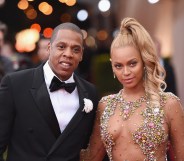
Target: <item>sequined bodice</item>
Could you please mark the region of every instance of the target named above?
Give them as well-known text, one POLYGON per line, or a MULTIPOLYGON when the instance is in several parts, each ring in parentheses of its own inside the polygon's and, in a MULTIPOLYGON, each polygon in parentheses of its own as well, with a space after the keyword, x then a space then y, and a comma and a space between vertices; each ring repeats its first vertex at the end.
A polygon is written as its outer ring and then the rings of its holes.
MULTIPOLYGON (((161 94, 161 106, 159 107, 150 107, 148 102, 146 103, 148 103, 146 107, 141 113, 142 118, 143 116, 143 121, 138 129, 135 130, 132 134, 132 140, 137 144, 138 144, 142 151, 145 156, 145 157, 144 161, 155 161, 157 160, 156 155, 156 151, 159 146, 160 145, 164 142, 166 142, 168 137, 166 133, 163 125, 164 123, 164 114, 163 107, 167 98, 166 94, 161 94)), ((113 147, 115 143, 113 139, 113 135, 110 134, 108 130, 108 124, 110 117, 114 114, 115 110, 118 106, 119 99, 119 95, 120 93, 112 95, 110 95, 102 98, 100 102, 102 102, 106 103, 106 106, 100 120, 101 136, 107 151, 110 161, 113 161, 112 154, 113 147)), ((171 93, 168 95, 172 95, 171 93)))

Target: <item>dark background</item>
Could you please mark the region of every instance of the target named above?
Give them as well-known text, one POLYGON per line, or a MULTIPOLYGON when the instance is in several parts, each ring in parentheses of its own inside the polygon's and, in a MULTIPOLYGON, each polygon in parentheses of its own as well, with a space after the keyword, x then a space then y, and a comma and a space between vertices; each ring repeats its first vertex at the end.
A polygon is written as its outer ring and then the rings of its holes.
MULTIPOLYGON (((23 29, 29 28, 33 23, 38 23, 40 24, 42 28, 50 27, 53 28, 61 22, 60 18, 63 13, 69 13, 72 17, 71 22, 75 23, 81 27, 82 28, 87 29, 90 25, 90 18, 88 18, 85 22, 81 22, 77 20, 76 15, 79 9, 84 9, 89 10, 89 5, 90 4, 77 2, 77 4, 71 7, 67 6, 66 4, 62 3, 57 0, 47 0, 48 3, 52 5, 53 9, 53 13, 50 15, 45 15, 38 10, 38 5, 41 1, 36 0, 32 2, 29 2, 34 8, 37 12, 37 16, 36 19, 32 20, 28 19, 25 14, 23 10, 18 9, 17 5, 19 1, 15 0, 6 0, 5 4, 4 5, 0 7, 0 21, 1 21, 7 24, 8 28, 8 38, 13 37, 13 35, 23 29)), ((92 17, 91 14, 90 17, 92 17)))

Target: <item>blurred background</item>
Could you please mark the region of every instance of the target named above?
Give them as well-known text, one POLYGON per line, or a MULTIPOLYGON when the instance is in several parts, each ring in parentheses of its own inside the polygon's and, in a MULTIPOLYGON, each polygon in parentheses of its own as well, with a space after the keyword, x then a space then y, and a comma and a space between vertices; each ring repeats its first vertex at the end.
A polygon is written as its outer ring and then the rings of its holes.
POLYGON ((43 56, 39 56, 39 51, 42 47, 42 54, 44 51, 44 43, 41 43, 41 39, 49 39, 55 26, 63 22, 72 22, 77 24, 83 31, 86 36, 85 41, 84 59, 77 71, 81 76, 90 81, 96 85, 101 95, 105 95, 109 93, 116 92, 121 88, 119 83, 113 77, 109 59, 109 51, 111 42, 119 28, 121 20, 125 17, 134 17, 145 27, 154 39, 158 48, 158 53, 163 60, 167 62, 165 68, 168 68, 167 74, 168 76, 168 90, 178 95, 184 104, 184 75, 182 71, 184 68, 184 34, 183 30, 184 24, 184 0, 46 0, 11 0, 0 0, 0 21, 6 25, 5 43, 4 44, 0 54, 10 59, 13 63, 13 71, 20 70, 27 68, 35 67, 48 58, 46 57, 42 60, 43 56))

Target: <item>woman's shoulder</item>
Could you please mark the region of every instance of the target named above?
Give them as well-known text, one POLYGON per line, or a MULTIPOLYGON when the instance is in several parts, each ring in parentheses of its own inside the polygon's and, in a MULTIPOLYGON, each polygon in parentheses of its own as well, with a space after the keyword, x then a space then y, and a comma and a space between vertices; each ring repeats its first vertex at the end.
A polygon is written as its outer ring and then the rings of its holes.
POLYGON ((184 118, 184 109, 179 98, 180 97, 178 97, 172 93, 168 92, 162 94, 162 97, 164 97, 164 101, 162 102, 161 102, 161 106, 162 106, 165 112, 165 117, 170 126, 173 122, 177 122, 178 126, 180 121, 181 122, 183 123, 183 119, 182 121, 181 118, 184 118), (163 107, 162 105, 163 103, 164 105, 163 107))
POLYGON ((111 94, 104 96, 100 99, 98 107, 98 111, 99 110, 102 112, 105 110, 106 106, 110 105, 108 104, 113 104, 114 100, 115 102, 117 98, 117 94, 111 94))
POLYGON ((183 108, 181 104, 181 102, 179 98, 179 97, 174 94, 170 92, 165 92, 161 93, 161 106, 163 107, 172 113, 173 110, 182 110, 183 108))
POLYGON ((161 100, 161 106, 165 106, 166 104, 169 105, 167 104, 179 103, 180 101, 179 97, 174 94, 171 92, 162 92, 161 94, 160 92, 161 100))
POLYGON ((105 103, 110 102, 116 98, 117 94, 111 94, 104 96, 100 99, 100 103, 105 103))

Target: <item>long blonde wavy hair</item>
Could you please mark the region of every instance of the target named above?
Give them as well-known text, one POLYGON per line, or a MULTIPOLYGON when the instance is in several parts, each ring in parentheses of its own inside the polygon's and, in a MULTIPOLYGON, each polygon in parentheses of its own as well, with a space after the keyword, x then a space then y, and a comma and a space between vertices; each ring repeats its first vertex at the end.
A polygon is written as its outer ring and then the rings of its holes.
POLYGON ((150 99, 151 106, 158 107, 160 106, 160 95, 159 93, 164 91, 166 87, 166 84, 164 80, 166 74, 164 68, 160 65, 158 57, 156 51, 155 45, 152 40, 150 35, 149 34, 142 25, 133 18, 124 18, 121 23, 120 30, 119 32, 113 41, 111 45, 111 54, 113 48, 128 46, 132 46, 136 48, 140 52, 144 66, 145 72, 144 80, 144 84, 145 90, 148 95, 150 99))

